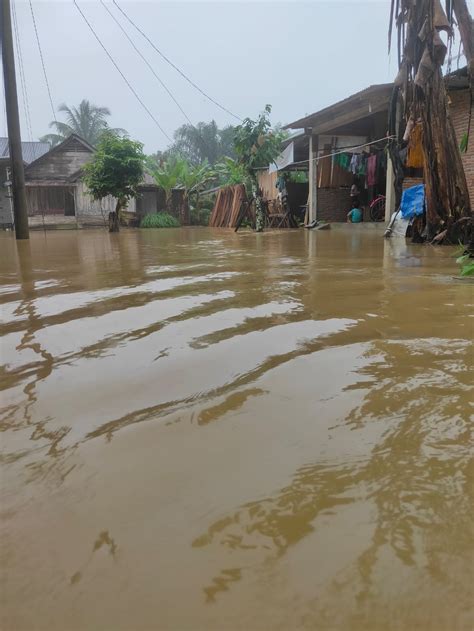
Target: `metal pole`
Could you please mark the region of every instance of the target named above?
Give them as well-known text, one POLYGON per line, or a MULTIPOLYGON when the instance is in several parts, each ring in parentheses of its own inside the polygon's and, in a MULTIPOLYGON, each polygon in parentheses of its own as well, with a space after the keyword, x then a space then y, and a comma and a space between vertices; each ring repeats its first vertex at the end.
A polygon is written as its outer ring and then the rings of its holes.
POLYGON ((1 22, 2 57, 5 88, 5 96, 11 167, 12 165, 12 191, 16 239, 29 239, 29 232, 23 161, 22 154, 20 127, 16 81, 11 19, 10 0, 0 0, 2 5, 1 22))

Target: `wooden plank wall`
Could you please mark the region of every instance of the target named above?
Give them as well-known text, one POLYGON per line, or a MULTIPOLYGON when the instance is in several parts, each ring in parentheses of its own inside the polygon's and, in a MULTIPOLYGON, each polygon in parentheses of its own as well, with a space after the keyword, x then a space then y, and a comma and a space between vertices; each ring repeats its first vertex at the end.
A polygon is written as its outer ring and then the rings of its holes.
POLYGON ((38 215, 66 215, 66 208, 70 216, 74 215, 74 187, 34 187, 26 186, 28 214, 31 216, 38 215))
MULTIPOLYGON (((93 200, 89 193, 87 188, 84 183, 79 181, 76 186, 76 215, 79 216, 84 215, 91 216, 103 216, 108 217, 108 213, 115 211, 116 203, 116 198, 109 196, 101 200, 93 200)), ((124 210, 131 212, 135 212, 135 201, 133 198, 124 210)))
POLYGON ((259 170, 257 173, 257 177, 258 183, 263 193, 263 197, 268 200, 274 200, 278 198, 278 190, 276 187, 276 183, 278 176, 278 172, 270 173, 266 170, 259 170))
MULTIPOLYGON (((143 187, 136 201, 136 212, 141 217, 158 212, 166 211, 166 198, 165 191, 160 188, 143 187)), ((173 189, 171 197, 171 203, 168 211, 180 221, 181 225, 190 225, 190 213, 188 200, 184 196, 184 191, 180 189, 173 189)))
MULTIPOLYGON (((75 215, 79 217, 84 216, 107 217, 108 213, 115 210, 116 199, 110 196, 101 200, 93 200, 85 186, 81 181, 74 185, 64 186, 26 186, 28 210, 29 216, 41 215, 70 216, 75 215)), ((124 210, 135 213, 135 200, 132 199, 124 210)))
POLYGON ((53 151, 47 153, 38 160, 27 167, 25 173, 27 180, 56 180, 54 181, 66 180, 80 169, 87 162, 91 160, 93 154, 85 147, 75 139, 71 139, 61 150, 53 151))

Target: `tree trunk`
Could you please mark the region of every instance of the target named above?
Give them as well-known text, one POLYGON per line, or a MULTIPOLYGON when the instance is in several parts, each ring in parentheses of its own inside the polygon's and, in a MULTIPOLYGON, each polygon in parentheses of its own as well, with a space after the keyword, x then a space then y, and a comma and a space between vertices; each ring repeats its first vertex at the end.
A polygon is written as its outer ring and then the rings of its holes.
MULTIPOLYGON (((196 220, 198 225, 201 225, 200 206, 200 196, 199 191, 196 192, 195 207, 195 222, 196 220)), ((192 223, 191 218, 190 219, 190 223, 192 223)))
POLYGON ((256 216, 256 232, 263 232, 265 224, 265 215, 264 204, 262 196, 261 191, 257 183, 253 183, 252 190, 253 195, 255 200, 256 216))
POLYGON ((165 210, 168 214, 172 214, 172 189, 170 190, 166 190, 165 193, 165 210))
POLYGON ((114 212, 109 213, 109 233, 115 232, 119 232, 120 228, 120 212, 122 204, 122 200, 117 200, 116 208, 114 212))
POLYGON ((426 204, 427 237, 430 241, 440 229, 470 213, 470 204, 466 178, 457 141, 448 108, 446 91, 441 69, 437 68, 434 73, 432 78, 427 84, 424 91, 424 103, 420 110, 423 123, 423 155, 426 204))
MULTIPOLYGON (((423 237, 430 241, 439 233, 450 234, 452 226, 463 217, 471 217, 471 209, 467 184, 460 151, 450 116, 445 81, 442 74, 442 67, 448 50, 439 33, 446 32, 452 38, 452 14, 446 15, 439 0, 397 0, 396 4, 392 1, 392 24, 396 20, 400 46, 403 41, 403 57, 396 83, 401 86, 405 103, 405 114, 415 119, 421 119, 423 132, 422 137, 423 165, 426 201, 426 228, 423 232, 423 237)), ((458 20, 462 39, 468 61, 472 55, 472 22, 465 0, 453 0, 452 6, 458 20)))

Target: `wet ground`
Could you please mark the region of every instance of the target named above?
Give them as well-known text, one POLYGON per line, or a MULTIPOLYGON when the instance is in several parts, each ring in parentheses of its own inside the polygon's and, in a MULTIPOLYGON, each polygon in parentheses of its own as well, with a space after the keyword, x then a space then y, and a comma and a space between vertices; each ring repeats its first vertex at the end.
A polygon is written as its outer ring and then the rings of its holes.
POLYGON ((452 249, 384 242, 379 231, 350 226, 328 232, 284 231, 260 235, 203 229, 129 231, 113 236, 101 231, 35 233, 18 251, 10 234, 0 234, 2 398, 2 503, 2 630, 188 630, 455 631, 473 628, 473 475, 468 426, 472 391, 473 285, 457 281, 452 249))

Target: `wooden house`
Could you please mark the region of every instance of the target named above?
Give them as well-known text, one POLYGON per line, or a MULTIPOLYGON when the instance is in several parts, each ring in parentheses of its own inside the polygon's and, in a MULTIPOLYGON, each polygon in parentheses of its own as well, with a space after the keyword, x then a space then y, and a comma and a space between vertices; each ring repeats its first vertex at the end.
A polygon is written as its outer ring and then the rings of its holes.
MULTIPOLYGON (((0 228, 12 227, 13 223, 13 212, 11 192, 11 163, 10 156, 9 141, 7 137, 0 137, 0 228)), ((21 142, 22 148, 23 161, 25 166, 32 162, 45 153, 49 151, 50 147, 48 143, 42 142, 21 142)))
MULTIPOLYGON (((309 184, 309 218, 330 221, 345 221, 350 205, 350 187, 354 182, 362 189, 365 182, 356 180, 350 172, 342 169, 330 158, 322 157, 345 150, 351 152, 355 147, 384 138, 387 132, 389 103, 393 89, 392 83, 371 86, 337 103, 287 125, 286 129, 303 130, 308 140, 306 155, 309 184)), ((473 107, 472 89, 470 84, 466 67, 444 77, 448 93, 449 111, 459 143, 469 131, 473 107)), ((382 194, 386 196, 386 210, 385 219, 388 220, 394 210, 395 200, 392 165, 388 157, 385 166, 378 171, 375 185, 366 189, 366 203, 370 202, 375 196, 382 194)), ((474 143, 470 141, 462 158, 472 205, 474 198, 474 143)), ((423 182, 423 169, 405 168, 404 188, 423 182)), ((404 126, 401 122, 402 134, 404 126)))
MULTIPOLYGON (((29 164, 25 170, 25 178, 30 225, 55 224, 76 224, 80 226, 104 225, 110 211, 115 210, 116 200, 110 196, 99 201, 93 200, 82 180, 82 168, 93 156, 95 148, 78 135, 73 134, 61 143, 29 164)), ((138 199, 131 199, 127 208, 128 214, 136 215, 136 224, 144 214, 156 212, 163 208, 163 192, 156 184, 151 176, 145 174, 138 199)), ((189 222, 189 212, 183 211, 182 205, 176 204, 172 207, 183 225, 189 222)))
MULTIPOLYGON (((307 161, 309 188, 308 208, 310 222, 316 218, 326 221, 346 221, 346 216, 351 207, 350 188, 356 182, 352 173, 342 168, 329 157, 323 157, 384 138, 386 136, 389 102, 393 84, 380 84, 371 86, 337 103, 287 125, 286 129, 303 130, 308 138, 307 161)), ((368 202, 378 194, 385 194, 389 178, 384 168, 378 173, 377 182, 368 192, 368 202)), ((365 184, 357 182, 358 187, 362 189, 365 184)))

